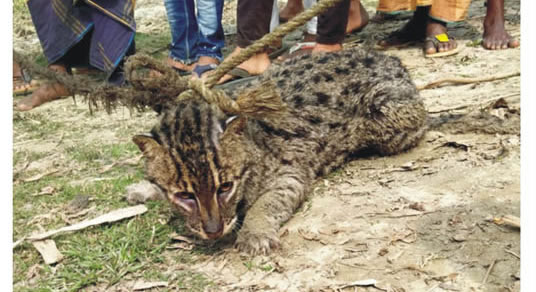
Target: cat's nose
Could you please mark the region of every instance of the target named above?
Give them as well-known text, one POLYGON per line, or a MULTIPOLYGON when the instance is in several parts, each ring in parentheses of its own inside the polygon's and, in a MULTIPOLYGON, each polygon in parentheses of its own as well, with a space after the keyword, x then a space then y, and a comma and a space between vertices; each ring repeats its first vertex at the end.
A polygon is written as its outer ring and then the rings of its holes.
POLYGON ((209 220, 205 223, 203 223, 203 228, 206 234, 209 239, 214 239, 218 238, 222 235, 223 231, 223 222, 220 220, 216 219, 213 219, 209 220))

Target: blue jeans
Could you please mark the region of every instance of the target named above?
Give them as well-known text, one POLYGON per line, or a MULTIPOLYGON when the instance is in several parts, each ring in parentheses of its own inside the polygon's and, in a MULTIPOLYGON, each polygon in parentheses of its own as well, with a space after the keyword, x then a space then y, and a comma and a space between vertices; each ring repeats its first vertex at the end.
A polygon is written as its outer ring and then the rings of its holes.
POLYGON ((197 17, 195 14, 195 5, 194 0, 164 0, 172 37, 170 53, 170 57, 185 64, 190 64, 195 62, 202 56, 212 57, 221 61, 223 57, 221 50, 224 45, 224 34, 221 22, 222 18, 223 4, 223 0, 197 0, 197 17))

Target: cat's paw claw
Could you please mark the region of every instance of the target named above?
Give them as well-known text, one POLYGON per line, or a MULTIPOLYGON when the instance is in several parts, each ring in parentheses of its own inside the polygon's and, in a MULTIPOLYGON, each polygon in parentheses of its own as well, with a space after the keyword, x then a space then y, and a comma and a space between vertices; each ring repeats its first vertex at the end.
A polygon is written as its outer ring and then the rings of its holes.
POLYGON ((236 241, 235 246, 240 252, 244 252, 253 255, 268 255, 271 251, 280 247, 280 242, 277 234, 270 235, 268 234, 253 234, 249 233, 249 234, 243 236, 239 235, 236 241))

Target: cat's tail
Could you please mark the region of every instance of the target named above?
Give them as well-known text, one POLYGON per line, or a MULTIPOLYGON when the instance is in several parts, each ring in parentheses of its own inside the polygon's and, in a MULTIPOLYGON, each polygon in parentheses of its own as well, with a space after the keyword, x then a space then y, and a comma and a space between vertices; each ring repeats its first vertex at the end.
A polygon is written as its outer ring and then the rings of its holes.
POLYGON ((520 134, 520 113, 519 109, 513 108, 508 105, 504 99, 499 99, 487 105, 478 107, 467 112, 458 114, 449 112, 436 112, 429 113, 427 124, 428 129, 437 131, 446 132, 453 134, 471 133, 492 134, 520 134))

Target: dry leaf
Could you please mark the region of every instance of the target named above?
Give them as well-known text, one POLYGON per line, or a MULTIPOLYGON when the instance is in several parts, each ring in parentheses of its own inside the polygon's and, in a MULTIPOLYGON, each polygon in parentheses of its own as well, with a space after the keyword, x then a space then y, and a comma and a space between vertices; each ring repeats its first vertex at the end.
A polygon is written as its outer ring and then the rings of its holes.
POLYGON ((134 285, 132 289, 134 290, 132 291, 137 291, 149 289, 157 287, 166 287, 168 286, 168 282, 151 282, 137 281, 134 285))
POLYGON ((389 252, 389 250, 385 247, 383 247, 383 249, 382 247, 378 253, 378 255, 383 256, 389 252))
POLYGON ((144 155, 140 155, 138 156, 124 160, 120 163, 123 165, 138 165, 140 161, 143 156, 144 155))
POLYGON ((298 230, 298 234, 304 238, 305 239, 311 241, 318 241, 318 235, 309 231, 306 231, 300 228, 298 230))
POLYGON ((178 234, 174 232, 175 233, 170 234, 169 237, 174 240, 178 241, 182 241, 188 243, 193 244, 193 240, 189 238, 178 234))
POLYGON ((97 208, 95 207, 97 206, 92 206, 91 208, 85 209, 79 212, 74 214, 68 215, 67 216, 68 219, 72 219, 83 216, 92 211, 97 208))
POLYGON ((33 196, 42 195, 51 195, 55 193, 56 189, 54 187, 50 186, 46 186, 41 189, 39 193, 38 193, 33 196))
POLYGON ((138 205, 136 206, 119 209, 100 216, 93 219, 87 220, 68 226, 58 229, 46 232, 41 234, 35 235, 28 237, 29 240, 41 240, 65 232, 81 230, 91 226, 118 221, 127 218, 142 214, 147 211, 147 207, 144 205, 138 205))
POLYGON ((27 273, 26 274, 26 279, 29 280, 30 280, 38 276, 39 276, 40 272, 42 269, 40 265, 41 264, 35 264, 29 268, 27 273))
POLYGON ((52 240, 44 240, 42 241, 36 241, 32 242, 33 246, 36 248, 43 258, 46 264, 53 264, 57 263, 63 259, 63 256, 59 251, 56 246, 55 242, 52 240))
POLYGON ((411 209, 419 211, 425 211, 424 205, 421 203, 416 202, 409 205, 410 210, 411 209))
POLYGON ((99 169, 99 174, 102 174, 109 171, 115 166, 116 166, 117 163, 115 161, 114 163, 104 166, 100 171, 99 169))
POLYGON ((367 280, 363 280, 357 281, 337 287, 337 289, 342 289, 350 287, 360 286, 361 287, 374 286, 377 284, 377 280, 373 279, 365 279, 367 280))

